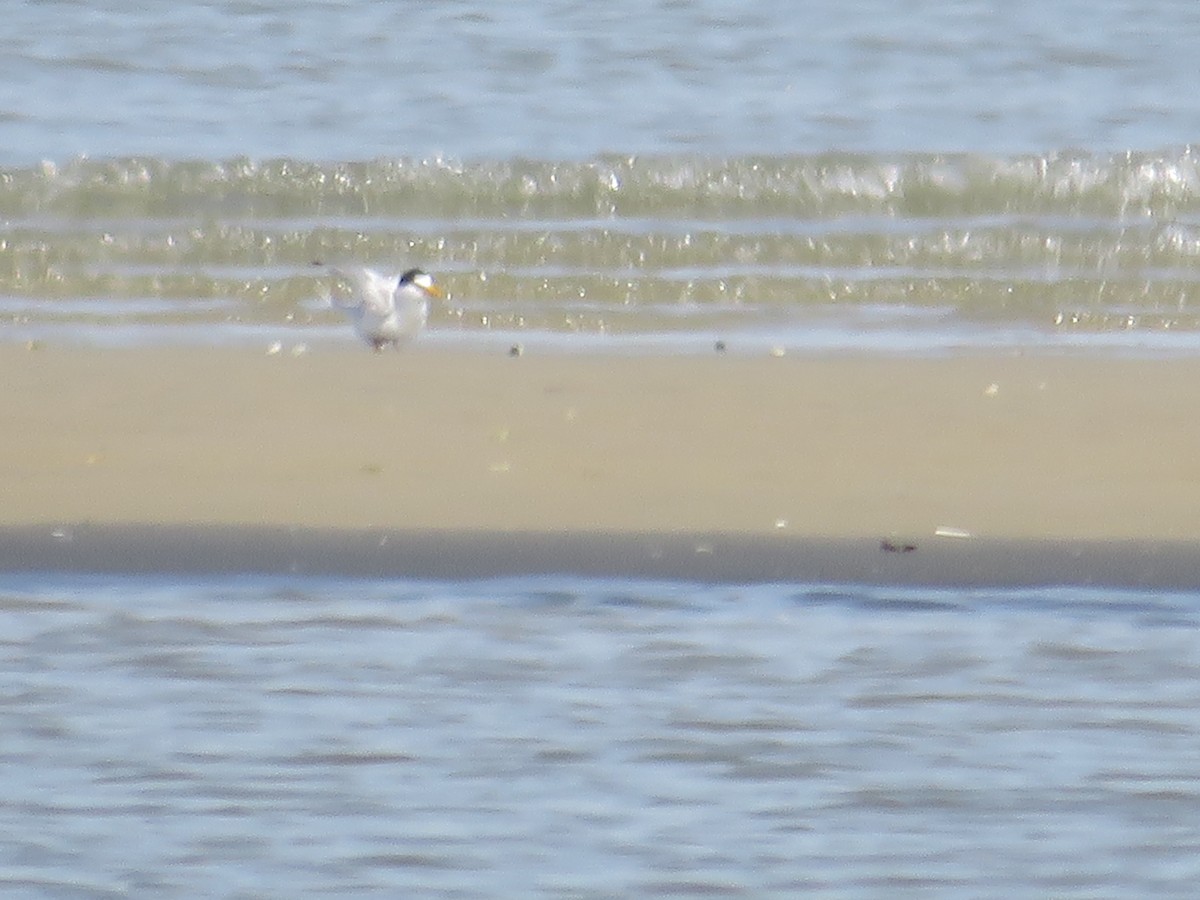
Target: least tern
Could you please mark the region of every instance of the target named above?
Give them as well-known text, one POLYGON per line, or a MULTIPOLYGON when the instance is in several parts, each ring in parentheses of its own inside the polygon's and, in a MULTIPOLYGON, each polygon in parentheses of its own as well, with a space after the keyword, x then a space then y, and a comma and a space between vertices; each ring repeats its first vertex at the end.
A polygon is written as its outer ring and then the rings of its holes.
POLYGON ((389 344, 396 348, 411 341, 425 325, 428 317, 430 298, 444 299, 445 293, 429 274, 418 268, 411 269, 398 276, 387 276, 367 268, 333 269, 335 288, 329 301, 349 318, 359 335, 379 353, 389 344))

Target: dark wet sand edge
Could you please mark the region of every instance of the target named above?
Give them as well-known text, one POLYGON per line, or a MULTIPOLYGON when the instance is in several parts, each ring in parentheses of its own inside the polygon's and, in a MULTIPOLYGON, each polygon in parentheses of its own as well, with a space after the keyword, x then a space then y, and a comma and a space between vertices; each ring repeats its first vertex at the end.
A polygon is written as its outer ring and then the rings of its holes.
POLYGON ((880 539, 824 539, 713 534, 419 532, 382 529, 358 530, 241 526, 78 525, 0 527, 0 574, 44 572, 195 577, 256 574, 281 576, 471 580, 512 576, 563 575, 582 577, 678 580, 707 583, 871 584, 946 587, 1009 587, 1071 585, 1159 590, 1200 588, 1200 550, 1192 543, 1163 541, 1077 541, 931 537, 902 544, 880 539))

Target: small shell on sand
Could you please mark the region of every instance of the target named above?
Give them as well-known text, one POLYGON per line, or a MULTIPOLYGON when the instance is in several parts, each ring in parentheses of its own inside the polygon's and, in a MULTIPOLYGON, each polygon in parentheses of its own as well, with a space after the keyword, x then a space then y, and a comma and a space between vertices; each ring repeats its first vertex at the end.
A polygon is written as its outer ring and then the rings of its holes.
POLYGON ((963 539, 967 539, 975 537, 972 533, 964 529, 952 526, 942 525, 935 528, 934 535, 940 537, 963 539))

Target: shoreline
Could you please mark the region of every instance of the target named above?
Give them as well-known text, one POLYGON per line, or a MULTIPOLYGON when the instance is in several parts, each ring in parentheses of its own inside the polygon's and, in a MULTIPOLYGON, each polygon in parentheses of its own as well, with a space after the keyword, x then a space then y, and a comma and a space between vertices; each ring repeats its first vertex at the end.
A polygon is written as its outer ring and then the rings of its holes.
MULTIPOLYGON (((880 571, 903 582, 906 567, 933 581, 960 578, 957 560, 976 557, 989 579, 1015 580, 1030 559, 1092 579, 1080 560, 1115 583, 1139 583, 1106 558, 1142 572, 1145 554, 1170 567, 1180 585, 1186 552, 1200 545, 1200 359, 969 352, 939 358, 838 355, 641 357, 594 354, 498 354, 423 347, 379 356, 356 347, 294 356, 226 348, 0 348, 0 418, 9 429, 0 446, 0 569, 27 568, 13 546, 52 566, 32 536, 63 530, 90 536, 74 547, 103 546, 138 569, 134 538, 152 548, 158 534, 190 535, 210 548, 192 561, 206 570, 222 546, 238 559, 237 542, 204 535, 239 534, 273 560, 282 553, 279 534, 319 535, 305 549, 340 573, 358 536, 371 534, 425 548, 413 561, 419 571, 438 571, 437 553, 484 554, 503 572, 502 555, 552 568, 557 552, 576 571, 598 552, 597 572, 659 571, 638 561, 643 539, 660 540, 680 562, 663 570, 675 576, 730 577, 755 573, 752 563, 696 561, 685 552, 688 541, 720 544, 790 579, 805 571, 804 560, 835 559, 852 581, 880 571), (1008 553, 1011 579, 997 568, 1008 553)), ((821 580, 840 580, 833 564, 817 568, 821 580)), ((185 570, 187 553, 171 551, 185 570)))
POLYGON ((311 577, 471 581, 510 577, 554 576, 724 584, 779 583, 985 589, 1041 588, 1062 586, 1151 590, 1194 590, 1200 588, 1200 555, 1193 544, 1158 541, 1089 541, 934 538, 914 544, 905 552, 883 549, 886 542, 869 539, 794 539, 722 534, 410 532, 399 530, 302 529, 241 526, 134 525, 0 528, 0 577, 51 574, 208 577, 232 576, 311 577))

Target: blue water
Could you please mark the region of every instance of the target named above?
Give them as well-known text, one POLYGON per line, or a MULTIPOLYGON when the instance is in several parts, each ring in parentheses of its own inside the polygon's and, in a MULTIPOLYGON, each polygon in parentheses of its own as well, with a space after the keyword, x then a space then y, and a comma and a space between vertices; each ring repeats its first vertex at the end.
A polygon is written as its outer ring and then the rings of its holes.
POLYGON ((161 4, 61 2, 19 3, 7 12, 0 51, 0 163, 21 164, 85 153, 95 157, 135 154, 175 158, 278 157, 329 160, 442 154, 462 158, 580 158, 602 153, 794 154, 830 151, 1027 153, 1069 148, 1103 151, 1148 150, 1190 142, 1200 135, 1200 105, 1192 62, 1200 33, 1200 8, 1174 0, 1136 0, 895 3, 767 0, 620 0, 600 5, 572 0, 539 0, 523 4, 226 1, 161 4))
POLYGON ((1192 306, 1200 213, 1200 166, 1190 144, 1200 135, 1200 103, 1190 62, 1200 39, 1200 8, 1177 2, 780 2, 539 0, 526 4, 285 2, 78 3, 17 3, 0 34, 0 341, 116 345, 173 342, 311 346, 349 332, 321 302, 313 259, 399 270, 417 263, 442 278, 452 301, 433 310, 432 329, 443 340, 501 331, 503 340, 686 335, 682 346, 709 348, 717 338, 752 349, 914 351, 983 346, 1093 347, 1192 353, 1200 343, 1200 316, 1192 306))
POLYGON ((11 575, 1 581, 5 788, 0 803, 0 883, 6 896, 416 896, 427 897, 798 896, 1191 896, 1200 873, 1196 741, 1200 733, 1200 596, 1098 590, 948 591, 803 585, 726 586, 553 578, 473 582, 110 578, 11 575))
MULTIPOLYGON (((570 340, 584 352, 626 337, 659 352, 735 335, 730 347, 926 352, 967 346, 1195 353, 1200 320, 1192 305, 1200 230, 1200 93, 1194 88, 1200 5, 1165 0, 868 2, 541 0, 527 4, 225 0, 146 4, 66 1, 10 4, 0 34, 0 340, 102 344, 247 341, 300 348, 353 337, 316 304, 312 259, 430 267, 454 300, 434 313, 428 339, 570 340)), ((280 897, 947 896, 1193 896, 1200 873, 1196 747, 1199 595, 1097 590, 931 591, 796 584, 735 587, 560 578, 472 583, 0 575, 1 884, 7 897, 280 897)))

